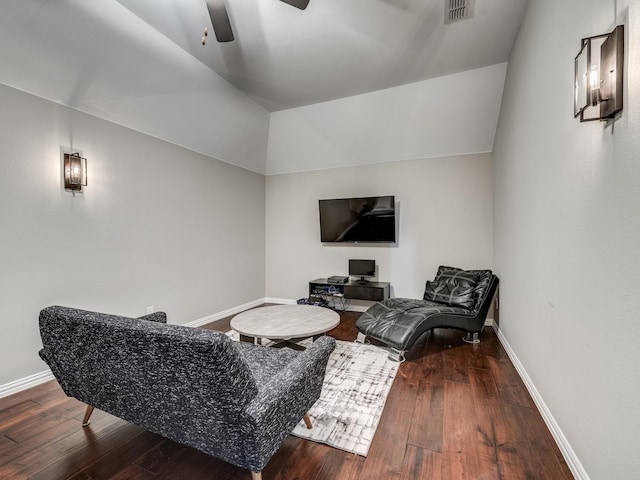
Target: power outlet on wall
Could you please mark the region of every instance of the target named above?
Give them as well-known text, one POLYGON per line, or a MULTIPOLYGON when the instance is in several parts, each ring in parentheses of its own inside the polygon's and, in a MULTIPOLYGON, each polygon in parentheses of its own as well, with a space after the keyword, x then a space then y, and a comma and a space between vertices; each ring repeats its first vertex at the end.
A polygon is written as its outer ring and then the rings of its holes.
POLYGON ((146 309, 146 314, 149 314, 154 313, 154 306, 147 306, 146 309))

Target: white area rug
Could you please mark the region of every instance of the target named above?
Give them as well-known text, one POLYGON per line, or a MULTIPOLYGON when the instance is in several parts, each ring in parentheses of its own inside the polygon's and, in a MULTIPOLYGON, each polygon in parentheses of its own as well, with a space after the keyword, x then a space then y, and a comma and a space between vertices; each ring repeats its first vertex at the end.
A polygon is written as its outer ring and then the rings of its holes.
MULTIPOLYGON (((387 397, 400 364, 389 359, 387 351, 375 346, 342 341, 336 341, 336 347, 330 356, 320 398, 308 412, 313 425, 313 429, 307 429, 302 419, 292 433, 299 437, 322 443, 350 452, 366 456, 382 414, 387 397)), ((231 338, 238 339, 238 335, 229 331, 231 338)))
POLYGON ((302 420, 291 433, 299 437, 322 443, 363 456, 367 454, 383 411, 386 400, 400 363, 388 360, 388 352, 378 347, 351 342, 337 341, 335 349, 330 356, 320 398, 308 412, 313 425, 313 429, 307 429, 302 420))

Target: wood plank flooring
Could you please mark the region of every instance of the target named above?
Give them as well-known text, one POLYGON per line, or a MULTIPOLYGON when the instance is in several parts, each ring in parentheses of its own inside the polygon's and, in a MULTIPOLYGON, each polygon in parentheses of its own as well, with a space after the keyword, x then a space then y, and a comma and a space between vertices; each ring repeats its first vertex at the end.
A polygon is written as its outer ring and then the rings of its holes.
MULTIPOLYGON (((291 436, 286 439, 263 472, 264 480, 416 480, 420 479, 445 480, 477 479, 490 480, 561 480, 573 478, 552 437, 494 332, 486 327, 479 344, 471 345, 461 342, 462 332, 440 328, 413 349, 400 367, 369 453, 366 458, 291 436)), ((94 411, 90 428, 80 427, 85 405, 65 396, 54 380, 0 400, 0 479, 126 479, 130 480, 185 479, 249 480, 249 472, 154 434, 98 410, 94 411)), ((352 341, 356 336, 355 321, 360 314, 353 312, 341 313, 341 325, 329 333, 337 339, 352 341)), ((204 326, 211 329, 229 330, 229 318, 204 326)))

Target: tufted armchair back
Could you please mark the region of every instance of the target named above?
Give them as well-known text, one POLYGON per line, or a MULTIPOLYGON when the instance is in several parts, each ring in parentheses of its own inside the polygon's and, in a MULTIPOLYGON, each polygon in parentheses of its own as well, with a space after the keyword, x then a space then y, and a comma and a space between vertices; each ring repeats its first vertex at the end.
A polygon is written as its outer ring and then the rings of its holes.
POLYGON ((491 270, 464 270, 456 267, 440 266, 434 280, 426 282, 425 291, 423 299, 452 307, 462 308, 472 312, 478 312, 485 306, 487 298, 491 295, 490 301, 497 285, 496 277, 492 274, 491 270))

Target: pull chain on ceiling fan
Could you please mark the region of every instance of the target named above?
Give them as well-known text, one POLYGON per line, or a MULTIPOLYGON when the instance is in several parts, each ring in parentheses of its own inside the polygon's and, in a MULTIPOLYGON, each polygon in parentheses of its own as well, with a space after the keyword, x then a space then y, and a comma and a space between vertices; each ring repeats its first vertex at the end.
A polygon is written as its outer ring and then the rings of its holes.
MULTIPOLYGON (((207 8, 212 24, 216 38, 218 42, 230 42, 234 40, 234 37, 228 14, 226 9, 225 0, 205 0, 207 8)), ((310 0, 281 0, 282 2, 297 8, 303 10, 308 6, 310 0)), ((205 27, 204 35, 202 39, 202 44, 205 45, 208 32, 205 27)))

